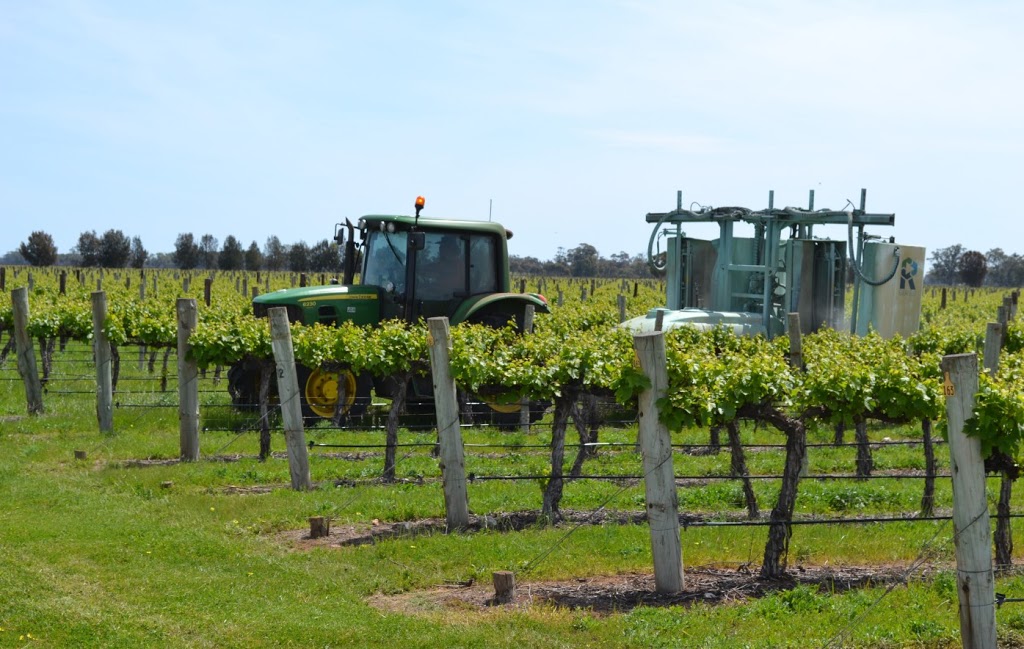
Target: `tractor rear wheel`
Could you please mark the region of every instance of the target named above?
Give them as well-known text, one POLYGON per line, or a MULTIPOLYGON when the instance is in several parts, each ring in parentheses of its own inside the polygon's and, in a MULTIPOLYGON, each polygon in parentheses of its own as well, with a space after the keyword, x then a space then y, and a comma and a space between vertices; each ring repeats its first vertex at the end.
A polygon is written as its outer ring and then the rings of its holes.
MULTIPOLYGON (((517 430, 521 424, 521 413, 522 405, 518 402, 504 403, 493 401, 479 395, 472 401, 472 410, 475 423, 493 425, 504 431, 517 430)), ((529 420, 531 424, 542 418, 550 402, 539 400, 529 401, 530 416, 529 420)))
POLYGON ((357 375, 347 368, 333 369, 311 368, 301 365, 296 365, 297 376, 303 416, 308 420, 323 419, 333 420, 336 412, 348 419, 359 417, 365 413, 371 401, 372 378, 366 374, 357 375))

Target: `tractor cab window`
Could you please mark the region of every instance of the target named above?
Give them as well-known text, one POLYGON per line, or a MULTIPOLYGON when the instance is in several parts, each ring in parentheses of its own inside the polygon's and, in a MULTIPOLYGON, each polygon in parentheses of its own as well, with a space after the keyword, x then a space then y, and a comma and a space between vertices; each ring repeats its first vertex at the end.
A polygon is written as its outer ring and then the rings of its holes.
POLYGON ((426 232, 425 247, 417 262, 417 294, 420 299, 428 301, 444 301, 476 294, 497 291, 497 276, 493 238, 489 236, 454 233, 426 232))
POLYGON ((405 289, 407 244, 407 236, 405 232, 398 232, 390 233, 379 231, 371 231, 368 236, 365 252, 364 270, 362 278, 363 284, 380 286, 386 289, 390 286, 396 293, 403 293, 405 289))
POLYGON ((467 286, 466 277, 467 239, 455 233, 426 232, 425 237, 425 247, 418 258, 417 265, 417 293, 420 300, 447 300, 466 294, 467 286))
POLYGON ((499 291, 497 261, 494 238, 490 236, 475 236, 470 238, 471 269, 469 282, 471 294, 493 293, 499 291))

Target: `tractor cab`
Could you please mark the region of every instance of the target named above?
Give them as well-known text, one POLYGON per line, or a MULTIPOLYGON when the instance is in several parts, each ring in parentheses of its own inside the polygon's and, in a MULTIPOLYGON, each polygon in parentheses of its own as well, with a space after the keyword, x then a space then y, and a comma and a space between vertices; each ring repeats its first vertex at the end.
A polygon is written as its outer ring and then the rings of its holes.
MULTIPOLYGON (((420 218, 425 200, 418 196, 414 215, 367 215, 335 226, 335 240, 343 249, 343 281, 322 285, 285 289, 258 296, 253 300, 254 315, 265 316, 269 307, 286 306, 290 322, 336 326, 346 321, 373 327, 386 320, 399 319, 413 323, 433 317, 446 316, 452 324, 467 322, 502 327, 513 324, 522 330, 527 309, 531 305, 538 314, 550 311, 543 295, 511 292, 507 243, 513 234, 500 224, 488 221, 420 218), (356 279, 357 259, 361 259, 358 283, 356 279)), ((361 415, 370 402, 370 391, 391 398, 394 388, 389 378, 354 374, 346 368, 297 367, 305 416, 337 419, 361 415)), ((236 406, 254 403, 253 395, 258 386, 258 364, 250 358, 235 365, 229 373, 229 388, 236 406)), ((407 407, 423 411, 433 409, 433 389, 430 377, 417 377, 410 382, 406 398, 407 407)), ((518 418, 518 412, 504 412, 500 413, 518 418)))
POLYGON ((379 287, 381 319, 399 318, 411 321, 443 315, 455 321, 463 304, 481 297, 508 291, 507 273, 500 262, 505 258, 505 242, 509 235, 504 228, 496 224, 451 221, 437 222, 420 221, 421 225, 406 223, 407 217, 381 217, 367 216, 359 220, 360 231, 363 237, 363 262, 360 284, 379 287))

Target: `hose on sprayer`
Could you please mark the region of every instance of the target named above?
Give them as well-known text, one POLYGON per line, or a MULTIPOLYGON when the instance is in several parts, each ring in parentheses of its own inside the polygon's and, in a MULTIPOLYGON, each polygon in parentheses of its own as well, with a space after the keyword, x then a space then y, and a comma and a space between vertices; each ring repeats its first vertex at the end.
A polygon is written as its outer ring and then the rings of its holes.
POLYGON ((871 286, 880 286, 890 281, 894 277, 899 268, 901 251, 899 247, 895 248, 893 253, 895 260, 893 268, 883 280, 872 280, 866 277, 861 269, 861 261, 859 258, 859 252, 854 248, 853 241, 853 215, 851 211, 848 216, 848 237, 849 255, 854 271, 861 281, 871 286))

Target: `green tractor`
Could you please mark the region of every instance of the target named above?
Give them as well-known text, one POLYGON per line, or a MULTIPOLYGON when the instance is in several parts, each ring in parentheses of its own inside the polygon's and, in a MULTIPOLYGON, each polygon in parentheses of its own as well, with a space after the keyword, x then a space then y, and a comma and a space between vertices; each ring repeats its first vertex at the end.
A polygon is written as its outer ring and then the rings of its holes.
MULTIPOLYGON (((507 244, 513 233, 496 222, 419 218, 425 200, 417 197, 414 216, 394 215, 369 215, 335 226, 335 239, 344 249, 343 281, 323 285, 280 290, 253 298, 254 315, 265 318, 269 307, 285 306, 291 323, 335 325, 348 320, 359 325, 374 325, 389 319, 403 319, 409 322, 445 315, 453 325, 466 322, 502 327, 514 323, 521 331, 528 305, 539 313, 549 313, 547 301, 539 294, 511 292, 507 244), (357 256, 362 258, 358 284, 354 283, 357 256)), ((354 373, 348 369, 298 366, 297 370, 303 413, 307 419, 333 419, 339 423, 363 416, 371 402, 371 389, 384 398, 393 398, 396 385, 387 378, 354 373)), ((257 403, 259 363, 243 360, 228 371, 229 392, 235 405, 242 408, 257 403)), ((407 387, 406 410, 410 413, 433 413, 432 377, 415 377, 407 387)), ((505 404, 478 399, 474 412, 496 424, 519 423, 519 404, 505 404)), ((530 406, 532 419, 539 417, 543 409, 530 406)))

